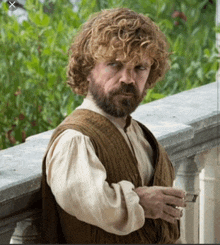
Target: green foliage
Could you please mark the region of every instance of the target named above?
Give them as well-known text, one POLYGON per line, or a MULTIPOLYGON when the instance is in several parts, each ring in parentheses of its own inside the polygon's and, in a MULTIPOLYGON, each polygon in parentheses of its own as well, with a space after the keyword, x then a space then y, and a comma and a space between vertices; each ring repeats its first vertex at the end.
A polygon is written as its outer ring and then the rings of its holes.
MULTIPOLYGON (((154 100, 159 99, 158 94, 162 98, 165 96, 177 93, 210 83, 215 81, 216 72, 218 69, 217 50, 215 42, 216 38, 215 25, 215 13, 216 1, 212 6, 208 0, 202 1, 193 1, 189 0, 179 1, 157 1, 151 0, 151 2, 157 3, 151 8, 150 17, 156 21, 164 33, 165 33, 170 44, 170 48, 173 54, 171 56, 171 69, 166 75, 164 79, 160 82, 151 90, 142 103, 143 104, 154 100), (184 20, 181 16, 174 18, 173 15, 177 14, 177 11, 184 13, 186 20, 184 20), (154 96, 155 93, 158 96, 154 96)), ((144 1, 147 10, 147 5, 149 5, 149 1, 144 1)))
POLYGON ((23 142, 28 136, 55 128, 71 111, 81 104, 83 97, 74 95, 66 85, 66 67, 68 63, 68 57, 67 53, 73 37, 79 28, 81 24, 85 22, 90 14, 105 8, 122 7, 127 7, 147 15, 155 21, 166 35, 170 44, 173 54, 171 58, 171 69, 162 81, 149 91, 143 103, 149 102, 173 94, 215 81, 215 75, 218 68, 217 57, 217 51, 215 47, 215 30, 219 31, 215 26, 215 4, 210 4, 208 0, 203 1, 187 0, 178 1, 172 0, 135 0, 82 0, 78 5, 78 11, 73 13, 72 6, 68 1, 54 0, 47 0, 44 6, 38 0, 27 0, 25 6, 28 13, 28 21, 19 24, 14 16, 8 16, 8 5, 3 2, 0 11, 0 20, 1 24, 0 35, 0 58, 1 62, 0 71, 1 100, 0 107, 0 150, 23 142), (44 7, 49 7, 49 3, 54 3, 53 13, 45 12, 44 7), (183 12, 187 19, 182 16, 172 17, 175 11, 183 12))

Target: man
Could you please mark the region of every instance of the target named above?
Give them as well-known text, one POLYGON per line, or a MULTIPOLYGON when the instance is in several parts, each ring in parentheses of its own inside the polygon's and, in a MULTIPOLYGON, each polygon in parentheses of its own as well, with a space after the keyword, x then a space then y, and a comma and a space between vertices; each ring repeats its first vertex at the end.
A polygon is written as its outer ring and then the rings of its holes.
POLYGON ((185 207, 185 192, 172 187, 174 178, 174 172, 173 167, 164 149, 157 141, 150 131, 141 123, 133 119, 130 115, 138 106, 146 94, 147 89, 154 86, 158 80, 162 78, 167 70, 169 53, 166 38, 156 25, 147 17, 125 8, 117 8, 103 11, 94 15, 85 23, 76 37, 70 49, 71 53, 68 69, 69 84, 75 93, 86 96, 82 104, 58 126, 53 134, 44 157, 42 186, 43 200, 43 243, 50 243, 142 243, 147 244, 152 243, 165 244, 177 242, 180 236, 179 223, 182 213, 178 207, 185 207))

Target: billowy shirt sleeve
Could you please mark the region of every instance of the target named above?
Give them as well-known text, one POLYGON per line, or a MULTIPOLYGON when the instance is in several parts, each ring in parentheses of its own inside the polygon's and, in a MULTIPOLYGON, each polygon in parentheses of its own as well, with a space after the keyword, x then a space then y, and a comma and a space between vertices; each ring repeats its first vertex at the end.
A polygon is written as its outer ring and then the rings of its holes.
POLYGON ((54 142, 49 151, 47 156, 46 163, 47 182, 51 189, 57 201, 61 208, 78 219, 87 223, 97 226, 110 233, 118 235, 126 235, 141 228, 144 224, 145 220, 144 211, 139 202, 139 197, 134 191, 134 185, 128 181, 121 181, 110 186, 106 180, 106 171, 96 154, 93 146, 88 136, 83 135, 82 133, 75 130, 68 129, 63 132, 54 142))

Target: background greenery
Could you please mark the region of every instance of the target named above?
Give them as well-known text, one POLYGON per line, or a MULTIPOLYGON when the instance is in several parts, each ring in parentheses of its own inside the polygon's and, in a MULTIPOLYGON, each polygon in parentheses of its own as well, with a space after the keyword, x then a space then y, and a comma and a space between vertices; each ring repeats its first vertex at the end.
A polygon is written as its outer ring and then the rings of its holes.
POLYGON ((74 108, 81 104, 83 97, 74 95, 66 84, 66 68, 68 61, 67 52, 73 37, 80 25, 85 22, 89 15, 104 8, 109 8, 123 6, 148 15, 157 23, 168 38, 173 54, 171 58, 171 69, 163 80, 153 89, 149 91, 143 103, 149 102, 170 95, 215 81, 215 75, 218 68, 217 53, 215 46, 215 21, 216 1, 206 0, 202 1, 192 0, 135 0, 82 0, 78 5, 78 11, 73 13, 72 4, 67 1, 55 0, 47 0, 44 6, 36 0, 27 0, 24 7, 28 13, 28 21, 19 24, 16 18, 8 16, 8 4, 3 2, 0 11, 0 58, 1 62, 0 73, 1 100, 0 105, 0 149, 4 149, 25 141, 28 136, 55 128, 74 108), (50 7, 52 11, 47 11, 50 7))

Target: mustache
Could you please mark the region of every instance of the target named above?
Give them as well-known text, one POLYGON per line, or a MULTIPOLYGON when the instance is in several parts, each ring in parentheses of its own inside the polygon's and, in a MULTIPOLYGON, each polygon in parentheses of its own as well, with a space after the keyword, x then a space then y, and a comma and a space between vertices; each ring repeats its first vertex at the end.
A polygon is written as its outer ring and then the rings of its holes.
POLYGON ((137 95, 137 91, 135 87, 131 84, 127 84, 129 85, 123 85, 115 92, 116 94, 127 93, 131 93, 135 95, 137 95))

